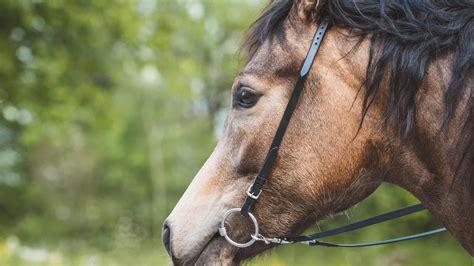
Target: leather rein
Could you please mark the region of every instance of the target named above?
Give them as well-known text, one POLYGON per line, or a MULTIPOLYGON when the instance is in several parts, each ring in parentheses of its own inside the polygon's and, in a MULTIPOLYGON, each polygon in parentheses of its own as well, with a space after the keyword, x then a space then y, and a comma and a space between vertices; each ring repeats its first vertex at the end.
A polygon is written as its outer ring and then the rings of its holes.
POLYGON ((234 208, 227 211, 224 215, 218 230, 219 234, 225 238, 231 245, 242 248, 251 246, 257 241, 261 241, 267 244, 288 244, 301 243, 313 246, 338 247, 362 247, 380 245, 415 239, 428 236, 446 231, 444 227, 416 234, 390 239, 366 243, 340 244, 320 241, 319 238, 331 236, 363 228, 372 225, 404 216, 424 210, 425 208, 421 203, 376 216, 357 222, 330 230, 312 234, 293 237, 266 237, 259 233, 259 228, 258 223, 255 217, 251 212, 252 208, 262 192, 262 189, 269 176, 270 171, 277 157, 278 151, 291 118, 295 110, 306 80, 326 31, 329 26, 329 18, 323 18, 314 36, 289 100, 264 162, 252 185, 247 189, 245 202, 242 208, 234 208), (238 243, 231 239, 228 234, 225 225, 226 220, 234 213, 239 213, 252 221, 255 229, 249 241, 245 243, 238 243))

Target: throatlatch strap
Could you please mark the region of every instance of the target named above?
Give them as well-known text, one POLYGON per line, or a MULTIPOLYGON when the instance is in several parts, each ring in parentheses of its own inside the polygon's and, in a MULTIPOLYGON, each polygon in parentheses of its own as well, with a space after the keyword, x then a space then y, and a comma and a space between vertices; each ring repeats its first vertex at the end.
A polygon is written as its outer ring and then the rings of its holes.
POLYGON ((247 216, 258 198, 267 179, 278 153, 279 148, 293 113, 296 108, 299 98, 304 87, 304 84, 320 46, 320 45, 329 23, 329 18, 324 18, 321 22, 314 36, 309 50, 306 56, 306 58, 301 68, 299 76, 296 82, 292 93, 272 142, 263 165, 255 178, 254 182, 247 192, 247 196, 244 204, 240 211, 242 215, 247 216))

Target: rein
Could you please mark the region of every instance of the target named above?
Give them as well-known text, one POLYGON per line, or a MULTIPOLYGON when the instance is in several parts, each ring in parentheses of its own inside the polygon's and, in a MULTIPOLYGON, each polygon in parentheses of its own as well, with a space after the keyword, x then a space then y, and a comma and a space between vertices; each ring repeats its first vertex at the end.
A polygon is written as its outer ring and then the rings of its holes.
POLYGON ((244 205, 240 208, 234 208, 227 211, 224 215, 218 230, 219 234, 225 238, 231 245, 242 248, 251 246, 257 241, 261 241, 267 244, 288 244, 301 243, 313 246, 338 247, 362 247, 380 245, 415 239, 428 236, 446 231, 444 227, 433 230, 411 235, 385 240, 365 243, 345 244, 340 244, 321 241, 317 239, 360 229, 365 227, 401 217, 424 210, 425 208, 422 204, 418 204, 400 209, 327 231, 313 234, 293 237, 265 237, 259 233, 258 221, 251 212, 252 208, 262 192, 262 189, 269 175, 271 169, 277 157, 278 151, 291 118, 295 110, 306 80, 326 31, 329 25, 329 18, 323 18, 315 34, 303 64, 289 100, 264 162, 252 185, 248 188, 244 205), (239 213, 252 221, 255 229, 249 241, 245 243, 238 243, 231 239, 227 233, 225 225, 226 220, 234 213, 239 213))

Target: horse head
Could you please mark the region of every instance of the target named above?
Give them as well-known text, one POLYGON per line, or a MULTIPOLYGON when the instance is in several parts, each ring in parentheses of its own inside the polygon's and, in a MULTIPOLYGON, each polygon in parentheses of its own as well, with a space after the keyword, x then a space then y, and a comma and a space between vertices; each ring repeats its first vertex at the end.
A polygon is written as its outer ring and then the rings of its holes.
MULTIPOLYGON (((472 169, 470 132, 459 129, 467 124, 472 126, 469 92, 464 83, 472 81, 465 70, 462 74, 467 78, 457 89, 459 96, 451 118, 450 130, 442 134, 444 106, 442 100, 452 74, 447 66, 452 57, 430 59, 431 53, 414 54, 421 45, 410 44, 406 48, 418 62, 399 61, 407 65, 395 66, 396 56, 407 56, 392 35, 377 30, 377 24, 370 18, 380 13, 372 11, 382 7, 377 4, 361 4, 359 12, 367 13, 367 21, 357 21, 351 17, 355 12, 354 1, 278 1, 270 5, 253 26, 247 40, 249 60, 234 80, 231 91, 232 101, 228 111, 223 134, 212 154, 195 177, 165 222, 163 236, 166 248, 176 264, 237 263, 271 247, 261 242, 243 249, 232 246, 216 233, 223 215, 228 209, 242 206, 248 189, 262 165, 290 96, 301 66, 323 13, 330 14, 332 26, 327 32, 307 78, 303 92, 290 122, 269 177, 252 212, 256 218, 261 232, 268 236, 296 235, 326 216, 346 210, 368 196, 384 181, 402 186, 417 196, 448 228, 472 254, 473 230, 466 234, 460 227, 472 221, 472 211, 463 222, 448 222, 449 218, 472 209, 472 204, 460 199, 472 191, 462 182, 454 186, 456 196, 446 193, 448 185, 445 181, 453 169, 447 157, 468 150, 468 157, 457 161, 461 169, 472 169), (458 142, 439 144, 448 136, 465 140, 459 149, 458 142), (448 207, 455 204, 460 211, 442 211, 439 206, 448 207), (404 78, 413 83, 404 91, 399 90, 406 85, 404 78), (440 204, 444 199, 451 199, 452 203, 440 204), (408 136, 400 141, 400 135, 408 136), (430 160, 440 164, 435 166, 430 160)), ((254 227, 244 216, 234 215, 227 220, 227 227, 232 239, 243 242, 249 240, 254 227)))

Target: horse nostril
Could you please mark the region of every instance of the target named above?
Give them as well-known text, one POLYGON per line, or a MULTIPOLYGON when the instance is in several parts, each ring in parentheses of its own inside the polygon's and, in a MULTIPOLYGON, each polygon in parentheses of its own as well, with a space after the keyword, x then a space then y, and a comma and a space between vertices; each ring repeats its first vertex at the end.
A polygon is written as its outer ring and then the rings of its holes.
POLYGON ((163 226, 162 235, 162 240, 165 248, 169 256, 172 256, 172 254, 170 242, 170 238, 171 232, 170 228, 167 223, 166 221, 163 226))

